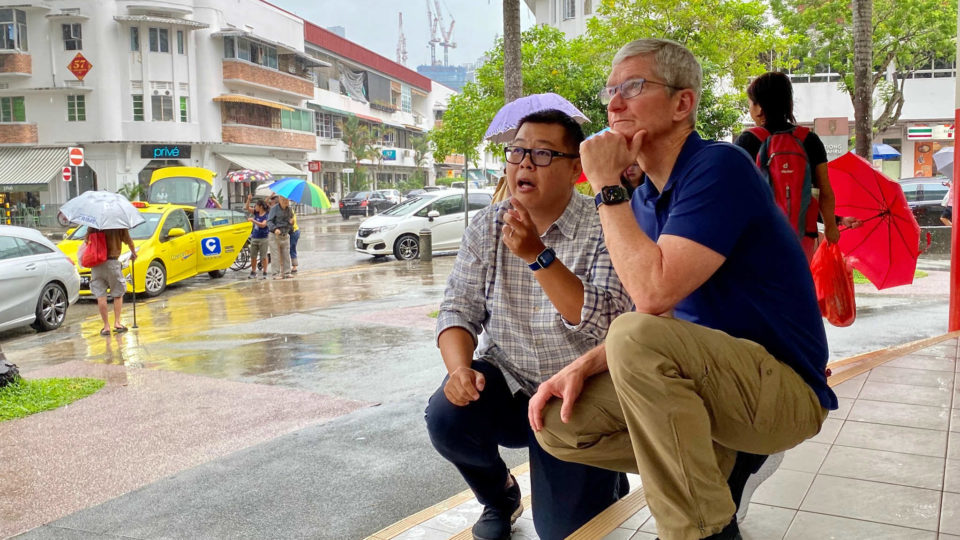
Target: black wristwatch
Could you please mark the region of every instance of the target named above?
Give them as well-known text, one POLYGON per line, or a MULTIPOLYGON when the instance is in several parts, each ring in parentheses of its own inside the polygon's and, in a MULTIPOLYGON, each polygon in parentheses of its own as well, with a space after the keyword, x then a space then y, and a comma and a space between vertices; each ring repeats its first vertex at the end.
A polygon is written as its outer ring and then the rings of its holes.
POLYGON ((614 205, 626 202, 630 200, 630 195, 628 191, 623 185, 617 184, 618 185, 603 186, 595 198, 596 207, 599 209, 601 204, 614 205))
POLYGON ((546 268, 556 260, 556 256, 555 251, 551 248, 546 248, 539 254, 533 263, 529 264, 529 268, 534 271, 546 268))

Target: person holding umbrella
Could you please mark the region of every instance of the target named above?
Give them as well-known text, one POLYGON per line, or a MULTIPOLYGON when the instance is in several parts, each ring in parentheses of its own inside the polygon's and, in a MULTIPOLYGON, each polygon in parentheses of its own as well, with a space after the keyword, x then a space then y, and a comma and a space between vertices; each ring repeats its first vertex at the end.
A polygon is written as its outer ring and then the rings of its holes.
MULTIPOLYGON (((119 194, 105 191, 87 191, 64 204, 59 211, 69 222, 84 224, 88 227, 88 235, 102 231, 105 237, 107 250, 105 261, 91 268, 90 291, 97 299, 99 311, 104 324, 100 334, 108 337, 112 331, 108 318, 107 295, 108 288, 114 299, 114 332, 121 333, 128 330, 120 321, 124 291, 126 291, 126 281, 122 272, 122 264, 119 260, 123 244, 127 245, 130 251, 130 262, 136 260, 136 247, 130 235, 129 230, 144 222, 142 215, 125 197, 119 194)), ((134 328, 136 328, 136 306, 134 302, 134 328)))
POLYGON ((292 231, 294 215, 288 199, 282 196, 278 196, 278 203, 269 209, 268 224, 271 234, 271 252, 278 254, 280 267, 275 279, 288 279, 293 277, 291 273, 290 240, 290 235, 292 231))
POLYGON ((91 268, 90 292, 96 297, 99 311, 104 326, 100 332, 100 336, 108 336, 112 333, 108 318, 108 308, 107 301, 108 289, 113 298, 114 321, 113 330, 117 334, 125 332, 129 329, 121 323, 121 314, 123 302, 123 296, 126 290, 126 280, 122 271, 122 265, 119 259, 124 243, 129 247, 131 261, 136 260, 136 247, 127 229, 108 229, 101 231, 94 228, 88 228, 88 235, 99 232, 103 233, 106 241, 107 251, 107 259, 101 263, 91 268))

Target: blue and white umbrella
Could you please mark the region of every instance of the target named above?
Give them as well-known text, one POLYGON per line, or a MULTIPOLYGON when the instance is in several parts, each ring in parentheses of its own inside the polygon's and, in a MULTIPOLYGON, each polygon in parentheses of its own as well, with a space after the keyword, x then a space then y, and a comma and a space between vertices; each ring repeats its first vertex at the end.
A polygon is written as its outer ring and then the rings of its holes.
POLYGON ((145 221, 139 211, 122 195, 107 191, 87 191, 63 204, 59 210, 69 222, 86 225, 98 229, 131 229, 145 221))
POLYGON ((874 143, 872 146, 872 155, 873 159, 882 159, 880 160, 893 159, 898 157, 902 154, 891 146, 884 143, 874 143))
POLYGON ((498 111, 485 134, 484 138, 493 142, 504 143, 512 141, 516 135, 518 125, 521 120, 531 114, 551 110, 558 110, 566 114, 582 125, 590 120, 584 114, 565 98, 553 93, 543 93, 524 96, 505 105, 498 111))
POLYGON ((954 147, 945 147, 933 154, 932 156, 937 168, 938 174, 945 176, 948 178, 953 179, 954 147))

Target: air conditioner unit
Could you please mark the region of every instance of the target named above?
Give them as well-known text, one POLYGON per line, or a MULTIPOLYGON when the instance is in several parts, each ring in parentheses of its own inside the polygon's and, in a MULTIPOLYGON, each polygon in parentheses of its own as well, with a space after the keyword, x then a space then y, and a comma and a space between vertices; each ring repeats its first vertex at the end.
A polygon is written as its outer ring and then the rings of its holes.
POLYGON ((165 93, 166 96, 171 96, 172 94, 173 93, 169 90, 166 90, 165 93))
POLYGON ((404 149, 406 150, 403 150, 403 157, 408 158, 412 157, 412 151, 408 149, 404 149))
POLYGON ((153 95, 160 95, 160 91, 158 90, 153 90, 153 95))

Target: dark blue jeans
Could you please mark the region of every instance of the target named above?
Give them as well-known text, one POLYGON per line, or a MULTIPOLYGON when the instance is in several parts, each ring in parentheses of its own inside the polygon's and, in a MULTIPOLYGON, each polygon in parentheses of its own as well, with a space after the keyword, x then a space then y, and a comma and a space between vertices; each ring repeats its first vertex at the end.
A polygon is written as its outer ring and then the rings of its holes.
POLYGON ((441 455, 455 465, 482 505, 497 505, 503 499, 508 470, 500 456, 498 446, 513 448, 528 447, 529 453, 532 499, 535 503, 534 522, 539 537, 544 540, 563 539, 629 491, 625 474, 555 459, 539 447, 527 420, 527 406, 529 398, 521 393, 512 396, 501 371, 487 362, 474 361, 472 367, 485 375, 486 384, 479 400, 463 407, 452 405, 443 393, 444 381, 430 399, 425 413, 427 426, 432 443, 441 455))
POLYGON ((298 265, 297 256, 297 245, 300 235, 300 231, 299 229, 290 233, 290 251, 291 263, 294 267, 298 265))

